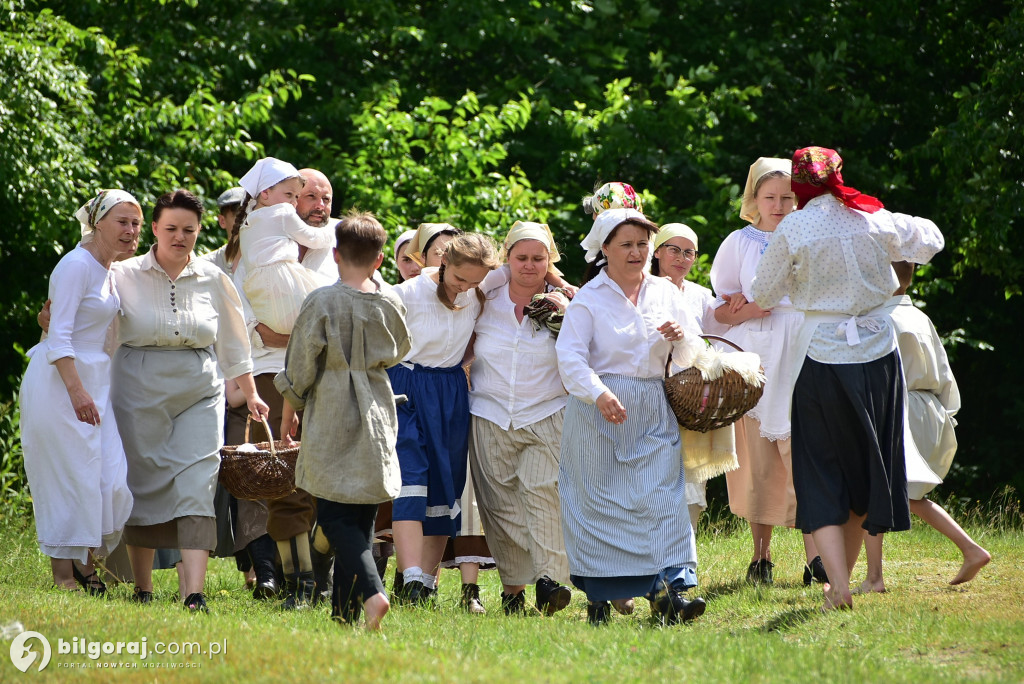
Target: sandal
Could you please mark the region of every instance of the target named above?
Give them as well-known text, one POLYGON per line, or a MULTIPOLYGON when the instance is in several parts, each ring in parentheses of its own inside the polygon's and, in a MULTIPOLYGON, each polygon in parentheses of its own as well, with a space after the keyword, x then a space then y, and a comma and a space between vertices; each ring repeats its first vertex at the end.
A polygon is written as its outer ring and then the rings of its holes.
POLYGON ((106 592, 107 588, 105 584, 99 577, 95 569, 88 575, 84 575, 78 568, 76 564, 72 560, 72 569, 74 578, 79 584, 84 589, 91 595, 96 596, 104 596, 106 592))
POLYGON ((136 585, 133 590, 133 594, 130 600, 135 603, 144 604, 142 605, 153 603, 153 591, 142 590, 136 585))

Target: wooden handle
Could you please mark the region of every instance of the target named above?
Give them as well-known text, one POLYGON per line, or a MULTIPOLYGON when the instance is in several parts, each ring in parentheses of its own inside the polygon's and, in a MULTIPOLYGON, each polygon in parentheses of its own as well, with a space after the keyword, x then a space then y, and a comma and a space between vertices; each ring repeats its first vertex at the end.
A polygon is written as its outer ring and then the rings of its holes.
MULTIPOLYGON (((265 430, 270 446, 270 450, 272 457, 277 458, 276 452, 275 441, 269 425, 267 419, 261 416, 261 420, 265 430)), ((247 416, 244 438, 244 443, 249 443, 251 419, 252 421, 251 412, 247 416)))

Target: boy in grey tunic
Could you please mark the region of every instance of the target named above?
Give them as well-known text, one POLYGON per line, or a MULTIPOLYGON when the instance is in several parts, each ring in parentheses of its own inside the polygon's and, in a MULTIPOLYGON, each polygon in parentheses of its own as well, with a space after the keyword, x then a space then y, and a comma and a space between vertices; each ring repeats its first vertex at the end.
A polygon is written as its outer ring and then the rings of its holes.
POLYGON ((356 622, 362 607, 366 612, 366 628, 375 630, 390 607, 371 554, 372 539, 378 503, 394 499, 402 485, 396 452, 397 416, 387 368, 400 362, 412 345, 405 323, 405 308, 399 298, 370 279, 382 261, 386 232, 370 213, 350 213, 337 226, 335 256, 341 280, 311 293, 304 301, 288 344, 285 367, 275 378, 275 385, 286 400, 284 420, 293 433, 298 424, 294 411, 303 410, 303 434, 296 469, 296 486, 317 497, 318 523, 336 551, 331 617, 343 622, 356 622))

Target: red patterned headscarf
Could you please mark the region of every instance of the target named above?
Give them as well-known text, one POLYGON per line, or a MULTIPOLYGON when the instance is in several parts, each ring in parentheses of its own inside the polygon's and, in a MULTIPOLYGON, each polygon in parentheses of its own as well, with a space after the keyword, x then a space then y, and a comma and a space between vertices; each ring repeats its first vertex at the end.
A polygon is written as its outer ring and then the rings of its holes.
POLYGON ((851 187, 845 186, 841 175, 842 159, 836 151, 826 148, 813 146, 798 150, 794 153, 792 163, 792 189, 798 200, 798 208, 802 208, 808 201, 827 192, 832 194, 846 206, 869 213, 873 213, 884 207, 881 201, 874 197, 862 193, 851 187))

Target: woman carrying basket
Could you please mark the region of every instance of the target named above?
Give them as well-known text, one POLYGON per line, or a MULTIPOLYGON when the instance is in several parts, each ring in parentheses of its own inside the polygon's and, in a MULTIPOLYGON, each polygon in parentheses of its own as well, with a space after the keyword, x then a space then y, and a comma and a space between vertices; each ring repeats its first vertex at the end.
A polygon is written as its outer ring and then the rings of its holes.
POLYGON ((556 345, 560 375, 570 395, 566 410, 560 458, 559 483, 565 544, 573 583, 588 594, 588 620, 596 626, 608 621, 610 602, 622 613, 632 612, 634 596, 647 596, 652 602, 652 611, 670 622, 693 619, 705 612, 703 599, 686 600, 681 593, 696 585, 696 546, 685 503, 678 423, 665 397, 663 375, 670 352, 678 365, 687 366, 704 344, 697 335, 685 334, 678 322, 686 314, 673 284, 644 272, 651 239, 659 228, 634 209, 610 209, 599 214, 583 244, 590 264, 589 279, 568 307, 556 345))
MULTIPOLYGON (((662 226, 654 239, 654 253, 651 266, 651 275, 662 276, 678 288, 686 315, 680 322, 686 332, 701 334, 706 325, 710 327, 709 332, 717 332, 725 326, 716 323, 708 313, 712 308, 715 298, 711 290, 687 278, 697 257, 698 236, 690 227, 681 223, 670 223, 662 226)), ((738 468, 733 425, 708 432, 698 432, 681 428, 684 466, 686 470, 686 501, 692 525, 696 531, 700 513, 707 508, 706 483, 710 478, 738 468)))

